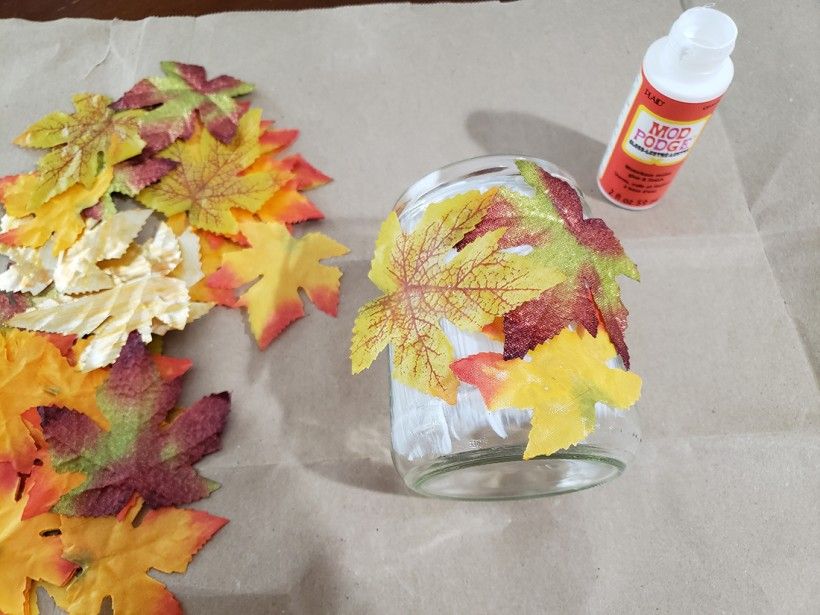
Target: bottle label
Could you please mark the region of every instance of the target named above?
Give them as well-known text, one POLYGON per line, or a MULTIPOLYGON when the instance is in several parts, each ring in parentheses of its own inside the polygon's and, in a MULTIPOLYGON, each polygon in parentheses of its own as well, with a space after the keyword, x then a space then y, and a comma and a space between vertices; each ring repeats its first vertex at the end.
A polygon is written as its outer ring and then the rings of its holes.
POLYGON ((638 162, 666 166, 677 164, 686 157, 709 117, 693 122, 678 122, 666 119, 652 112, 645 105, 639 105, 621 146, 624 152, 638 162))
POLYGON ((686 103, 672 99, 658 92, 641 73, 621 115, 620 121, 603 161, 599 173, 599 184, 604 194, 617 204, 636 209, 645 208, 657 202, 665 192, 711 116, 720 99, 697 103, 686 103))

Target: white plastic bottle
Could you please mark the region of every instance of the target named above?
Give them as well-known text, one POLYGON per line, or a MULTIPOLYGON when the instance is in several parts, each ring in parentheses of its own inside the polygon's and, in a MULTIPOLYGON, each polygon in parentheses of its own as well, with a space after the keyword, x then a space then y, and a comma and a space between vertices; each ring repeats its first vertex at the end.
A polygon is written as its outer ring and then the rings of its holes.
POLYGON ((626 102, 598 172, 598 184, 605 197, 618 206, 630 209, 646 209, 656 204, 666 191, 732 81, 734 69, 730 56, 737 36, 737 27, 730 17, 712 8, 699 7, 686 10, 672 25, 669 35, 655 41, 645 53, 641 71, 626 102))

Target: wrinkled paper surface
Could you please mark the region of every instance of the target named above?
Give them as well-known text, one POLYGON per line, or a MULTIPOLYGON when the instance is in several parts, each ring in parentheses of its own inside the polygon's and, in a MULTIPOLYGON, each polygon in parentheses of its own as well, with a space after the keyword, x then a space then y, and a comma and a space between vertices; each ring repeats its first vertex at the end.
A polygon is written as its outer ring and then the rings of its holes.
POLYGON ((232 390, 234 407, 221 450, 197 466, 223 487, 196 507, 231 519, 183 575, 159 575, 192 614, 268 613, 547 612, 809 612, 819 600, 820 409, 816 375, 820 360, 818 316, 820 231, 818 152, 818 13, 814 4, 718 3, 738 21, 737 78, 664 201, 651 211, 636 213, 610 207, 597 193, 594 174, 646 47, 666 32, 682 8, 678 2, 607 3, 522 1, 502 4, 364 7, 290 13, 239 14, 112 23, 82 20, 41 24, 0 22, 0 121, 4 175, 31 169, 35 156, 8 143, 28 125, 53 109, 71 110, 71 93, 90 90, 116 98, 165 59, 192 62, 257 84, 254 102, 283 128, 298 126, 303 133, 295 148, 337 180, 310 195, 326 215, 320 230, 350 246, 338 319, 327 319, 310 305, 304 325, 291 328, 261 354, 241 313, 219 310, 167 339, 169 354, 194 358, 196 367, 186 378, 187 404, 212 390, 232 390), (603 487, 554 499, 490 504, 435 501, 409 496, 390 464, 386 354, 361 376, 349 376, 348 343, 355 311, 378 293, 366 277, 377 229, 399 195, 413 180, 447 163, 487 153, 523 153, 545 158, 573 173, 589 199, 593 215, 606 218, 642 271, 642 283, 623 282, 624 301, 631 311, 627 340, 645 390, 639 406, 644 434, 638 458, 624 476, 603 487))

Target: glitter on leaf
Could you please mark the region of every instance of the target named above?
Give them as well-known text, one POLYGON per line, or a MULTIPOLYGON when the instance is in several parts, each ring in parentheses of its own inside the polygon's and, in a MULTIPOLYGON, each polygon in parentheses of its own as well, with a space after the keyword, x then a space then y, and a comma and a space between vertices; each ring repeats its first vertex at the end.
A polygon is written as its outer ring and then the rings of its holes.
POLYGON ((118 514, 136 492, 153 507, 187 504, 207 496, 217 487, 216 483, 200 476, 192 465, 203 457, 219 449, 221 434, 231 405, 228 392, 204 397, 189 408, 170 416, 181 393, 181 375, 166 382, 153 358, 136 333, 132 335, 97 394, 97 402, 110 427, 106 432, 85 416, 71 410, 51 406, 39 408, 43 433, 50 450, 53 464, 57 472, 82 472, 87 480, 59 500, 53 510, 65 515, 98 516, 118 514))
POLYGON ((146 152, 150 154, 161 151, 179 138, 188 139, 192 135, 197 115, 213 137, 223 143, 228 143, 235 137, 239 120, 243 113, 243 106, 237 103, 233 98, 252 92, 253 85, 223 74, 208 81, 204 67, 170 61, 165 61, 160 63, 164 76, 145 78, 110 106, 116 110, 150 108, 142 119, 141 137, 146 141, 146 152))
POLYGON ((598 329, 599 317, 623 361, 629 368, 629 356, 624 337, 628 313, 620 298, 620 290, 617 279, 620 275, 639 280, 637 266, 625 253, 619 241, 602 219, 584 219, 580 198, 574 188, 565 181, 548 173, 530 161, 517 161, 522 176, 535 192, 532 197, 507 189, 502 189, 483 221, 461 244, 466 244, 482 234, 504 228, 502 247, 529 245, 534 248, 532 259, 559 269, 566 277, 565 281, 506 315, 504 325, 506 358, 521 357, 529 350, 556 335, 570 324, 579 324, 595 336, 598 329))

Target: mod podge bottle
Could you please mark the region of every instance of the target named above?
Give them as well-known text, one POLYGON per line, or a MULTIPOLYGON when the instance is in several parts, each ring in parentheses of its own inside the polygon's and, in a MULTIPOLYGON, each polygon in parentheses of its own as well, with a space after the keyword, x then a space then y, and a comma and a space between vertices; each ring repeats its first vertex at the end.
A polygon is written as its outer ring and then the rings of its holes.
POLYGON ((599 169, 598 182, 603 195, 616 205, 630 209, 646 209, 655 205, 667 190, 732 81, 734 69, 730 56, 735 44, 738 29, 732 19, 723 13, 712 8, 698 7, 687 10, 674 22, 668 35, 654 42, 644 56, 641 71, 629 95, 599 169))

